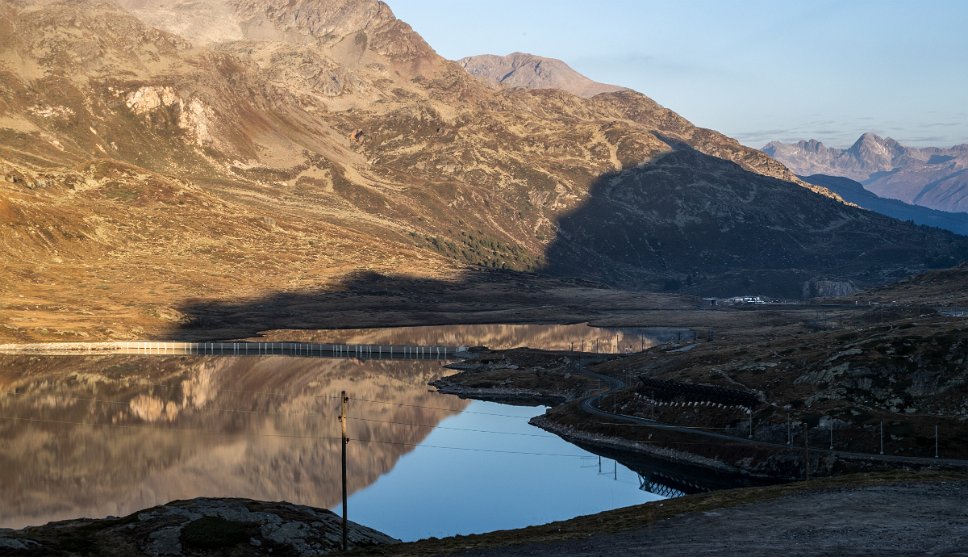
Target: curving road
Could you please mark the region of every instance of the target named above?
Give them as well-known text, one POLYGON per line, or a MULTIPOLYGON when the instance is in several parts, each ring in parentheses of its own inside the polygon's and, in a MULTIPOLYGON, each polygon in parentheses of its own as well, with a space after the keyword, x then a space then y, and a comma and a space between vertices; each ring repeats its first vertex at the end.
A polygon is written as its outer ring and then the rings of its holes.
MULTIPOLYGON (((593 416, 637 424, 656 430, 668 431, 730 442, 788 450, 800 450, 800 448, 782 444, 734 436, 706 430, 691 428, 669 424, 646 418, 606 411, 599 407, 599 402, 609 393, 626 387, 625 382, 617 378, 586 370, 579 370, 583 375, 600 381, 608 386, 581 400, 580 405, 583 411, 593 416)), ((968 460, 958 459, 885 455, 825 449, 809 448, 810 454, 832 454, 844 459, 903 464, 938 465, 968 470, 968 460)))

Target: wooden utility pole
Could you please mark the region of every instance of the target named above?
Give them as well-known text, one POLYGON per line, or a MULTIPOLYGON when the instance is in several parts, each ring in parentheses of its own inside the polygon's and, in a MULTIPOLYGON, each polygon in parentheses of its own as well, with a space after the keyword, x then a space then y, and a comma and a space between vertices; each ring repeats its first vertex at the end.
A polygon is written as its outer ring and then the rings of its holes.
POLYGON ((347 535, 348 522, 347 521, 347 453, 346 449, 348 441, 347 435, 346 414, 346 407, 349 400, 345 390, 341 392, 341 409, 339 417, 341 425, 341 465, 342 487, 342 551, 346 552, 348 550, 347 535))
POLYGON ((883 420, 881 420, 880 425, 880 454, 883 455, 884 453, 884 424, 883 420))
POLYGON ((809 439, 809 433, 808 424, 805 422, 803 422, 804 444, 804 453, 805 475, 805 480, 810 480, 810 462, 809 439))

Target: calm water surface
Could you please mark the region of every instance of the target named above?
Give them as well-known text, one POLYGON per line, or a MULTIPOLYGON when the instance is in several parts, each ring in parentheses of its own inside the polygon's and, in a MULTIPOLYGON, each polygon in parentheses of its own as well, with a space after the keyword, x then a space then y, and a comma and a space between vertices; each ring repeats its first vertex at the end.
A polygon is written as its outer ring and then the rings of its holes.
MULTIPOLYGON (((433 392, 426 383, 447 372, 439 362, 255 356, 99 356, 0 356, 0 527, 19 527, 75 517, 121 516, 173 500, 204 496, 281 500, 338 510, 340 501, 339 391, 348 391, 350 518, 407 540, 538 524, 656 499, 655 495, 639 489, 638 475, 608 459, 603 460, 526 423, 545 409, 472 402, 433 392)), ((508 332, 494 329, 492 339, 508 332)))
MULTIPOLYGON (((517 407, 475 400, 461 414, 447 418, 416 449, 402 457, 392 471, 349 498, 348 506, 350 518, 405 540, 484 532, 544 523, 655 500, 661 497, 639 489, 639 475, 612 460, 600 458, 526 423, 529 418, 544 412, 544 407, 517 407)), ((340 513, 340 505, 332 509, 340 513)))

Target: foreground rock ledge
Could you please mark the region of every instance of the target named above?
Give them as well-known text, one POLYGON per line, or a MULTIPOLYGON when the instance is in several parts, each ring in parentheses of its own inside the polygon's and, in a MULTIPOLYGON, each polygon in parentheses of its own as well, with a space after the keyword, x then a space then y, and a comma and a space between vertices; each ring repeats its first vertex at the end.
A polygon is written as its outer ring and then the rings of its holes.
MULTIPOLYGON (((286 555, 313 556, 339 552, 341 543, 341 518, 328 510, 281 502, 265 502, 243 499, 222 499, 198 498, 185 501, 178 501, 138 512, 123 518, 81 519, 51 523, 45 526, 30 527, 17 531, 0 529, 0 555, 74 555, 78 554, 171 556, 192 555, 286 555)), ((400 541, 375 530, 350 522, 348 532, 348 545, 351 550, 381 544, 396 543, 400 541)))

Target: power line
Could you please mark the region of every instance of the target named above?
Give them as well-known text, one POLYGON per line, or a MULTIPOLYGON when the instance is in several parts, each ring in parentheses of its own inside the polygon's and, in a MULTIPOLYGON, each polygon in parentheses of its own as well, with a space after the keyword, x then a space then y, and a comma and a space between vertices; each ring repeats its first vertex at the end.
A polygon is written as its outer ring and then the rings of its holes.
MULTIPOLYGON (((340 400, 338 395, 315 395, 307 393, 296 393, 276 391, 260 390, 248 390, 225 388, 220 387, 219 391, 223 393, 248 394, 252 394, 287 398, 291 398, 295 395, 302 395, 313 398, 320 399, 340 400)), ((173 388, 173 384, 156 383, 149 381, 142 381, 138 380, 135 386, 148 386, 169 389, 173 388)), ((121 384, 121 379, 114 379, 113 383, 121 384)), ((12 394, 25 394, 14 391, 12 394)))
MULTIPOLYGON (((277 391, 247 390, 220 388, 220 392, 240 394, 253 394, 289 398, 293 397, 295 393, 290 393, 277 391)), ((340 400, 339 395, 316 395, 305 393, 296 393, 313 398, 320 399, 340 400)), ((165 388, 170 388, 169 386, 162 383, 142 382, 139 384, 165 388)))
MULTIPOLYGON (((324 417, 328 416, 317 411, 300 411, 278 412, 253 410, 235 409, 213 406, 205 406, 205 409, 221 412, 232 413, 285 416, 286 415, 310 415, 324 417)), ((109 400, 90 397, 81 397, 73 395, 57 395, 59 398, 93 402, 102 404, 124 406, 129 407, 132 401, 123 401, 109 400)), ((27 394, 25 393, 12 393, 18 396, 27 394)))
MULTIPOLYGON (((393 425, 431 429, 437 429, 478 433, 545 438, 555 438, 551 435, 487 430, 480 429, 452 427, 436 425, 358 417, 347 417, 347 419, 364 422, 381 423, 393 425)), ((275 415, 302 414, 326 417, 326 415, 313 412, 303 411, 290 413, 220 408, 208 406, 206 409, 222 412, 264 415, 275 415)), ((43 420, 28 418, 8 418, 17 420, 50 423, 59 423, 94 426, 109 425, 128 428, 156 424, 132 424, 128 425, 118 424, 97 424, 85 422, 79 422, 56 420, 43 420)), ((90 397, 81 397, 70 395, 66 395, 61 398, 112 405, 129 406, 131 402, 106 400, 90 397)), ((202 431, 195 428, 182 428, 175 426, 166 426, 166 429, 185 429, 193 431, 202 431)), ((281 434, 277 436, 287 436, 281 434)))
MULTIPOLYGON (((351 420, 432 429, 436 429, 491 434, 546 438, 552 438, 555 436, 544 434, 536 434, 520 432, 510 432, 442 426, 438 425, 359 417, 346 417, 351 420)), ((319 412, 307 411, 300 411, 280 412, 236 409, 213 406, 207 406, 203 409, 220 412, 259 415, 281 416, 292 415, 309 415, 324 418, 332 417, 319 412)), ((130 407, 131 401, 108 400, 91 397, 83 397, 72 395, 58 395, 64 399, 93 402, 100 404, 130 407)), ((82 422, 68 422, 89 425, 82 422)), ((13 393, 20 396, 26 393, 13 393)))
POLYGON ((451 408, 427 406, 376 400, 356 398, 350 398, 355 401, 371 403, 424 409, 450 411, 451 412, 458 412, 465 414, 485 415, 490 416, 510 418, 525 418, 528 416, 517 415, 513 415, 494 413, 465 410, 451 408))
POLYGON ((470 452, 479 452, 536 456, 562 457, 573 458, 586 458, 588 455, 555 453, 542 453, 522 451, 518 451, 464 447, 457 447, 433 445, 390 441, 370 439, 353 439, 359 442, 384 444, 428 448, 463 451, 470 452))
POLYGON ((1 416, 0 419, 34 423, 44 423, 66 425, 78 425, 92 427, 112 427, 122 429, 137 429, 152 428, 168 430, 189 431, 227 437, 238 437, 248 435, 267 437, 322 440, 340 440, 339 437, 297 434, 269 433, 228 433, 207 429, 155 424, 151 423, 131 424, 97 423, 62 420, 1 416))
POLYGON ((711 430, 720 430, 725 431, 738 429, 733 427, 722 427, 690 426, 683 426, 672 424, 668 424, 661 422, 657 422, 654 424, 632 423, 597 422, 594 422, 598 425, 634 427, 641 427, 654 428, 658 426, 661 430, 661 426, 671 426, 680 429, 711 430))
MULTIPOLYGON (((140 429, 148 427, 158 427, 171 430, 193 431, 212 435, 228 437, 236 437, 240 434, 233 434, 198 428, 159 426, 155 424, 119 424, 82 422, 66 420, 58 420, 0 416, 1 419, 34 423, 46 423, 66 425, 78 425, 92 427, 112 427, 122 429, 140 429)), ((555 453, 546 453, 465 447, 456 447, 369 439, 355 438, 351 440, 360 442, 412 447, 430 448, 456 451, 555 457, 580 458, 588 458, 588 455, 555 453)), ((309 435, 257 433, 253 435, 264 437, 287 438, 340 441, 342 437, 309 435)))
MULTIPOLYGON (((404 426, 488 434, 506 435, 543 438, 553 438, 553 435, 510 432, 454 427, 358 417, 347 417, 351 420, 404 426)), ((161 426, 149 423, 139 424, 101 424, 54 420, 44 420, 29 418, 7 418, 0 416, 0 419, 11 419, 41 423, 55 423, 85 425, 93 427, 102 426, 110 426, 123 428, 152 427, 162 427, 169 430, 179 430, 205 432, 211 432, 211 430, 175 426, 171 425, 161 426)), ((258 415, 280 416, 293 415, 309 415, 324 418, 332 417, 318 412, 304 411, 278 412, 236 409, 209 406, 205 409, 219 412, 258 415)), ((80 397, 72 395, 61 395, 62 398, 129 407, 131 402, 107 400, 90 397, 80 397)), ((654 445, 685 445, 708 446, 710 442, 688 442, 667 440, 660 443, 645 441, 637 442, 654 445)), ((597 422, 599 426, 652 427, 648 424, 597 422)), ((312 439, 316 436, 276 434, 255 434, 260 436, 277 437, 303 438, 312 439)), ((682 429, 711 430, 728 430, 733 428, 719 428, 676 426, 682 429)), ((513 418, 523 418, 527 416, 518 416, 466 411, 462 412, 513 418)), ((373 401, 398 406, 421 408, 433 408, 423 406, 377 401, 373 401)), ((23 395, 27 393, 11 393, 17 395, 23 395)), ((324 437, 320 439, 340 439, 324 437)))
MULTIPOLYGON (((554 436, 543 434, 535 434, 519 432, 507 432, 467 428, 450 427, 437 425, 358 417, 348 417, 347 419, 359 421, 432 429, 436 429, 493 434, 549 438, 554 436)), ((331 417, 317 411, 294 411, 282 412, 236 409, 206 405, 203 409, 220 412, 259 415, 281 416, 294 415, 307 415, 325 418, 331 417)), ((92 402, 100 404, 130 407, 131 401, 106 400, 93 397, 84 397, 72 395, 58 395, 63 399, 92 402)), ((26 393, 13 393, 20 396, 26 393)))
POLYGON ((555 438, 555 436, 544 434, 535 434, 519 432, 507 432, 487 430, 464 428, 449 427, 430 424, 424 424, 374 419, 358 417, 347 417, 347 419, 366 422, 371 422, 432 429, 436 429, 471 432, 491 434, 510 435, 532 437, 549 438, 555 438))

